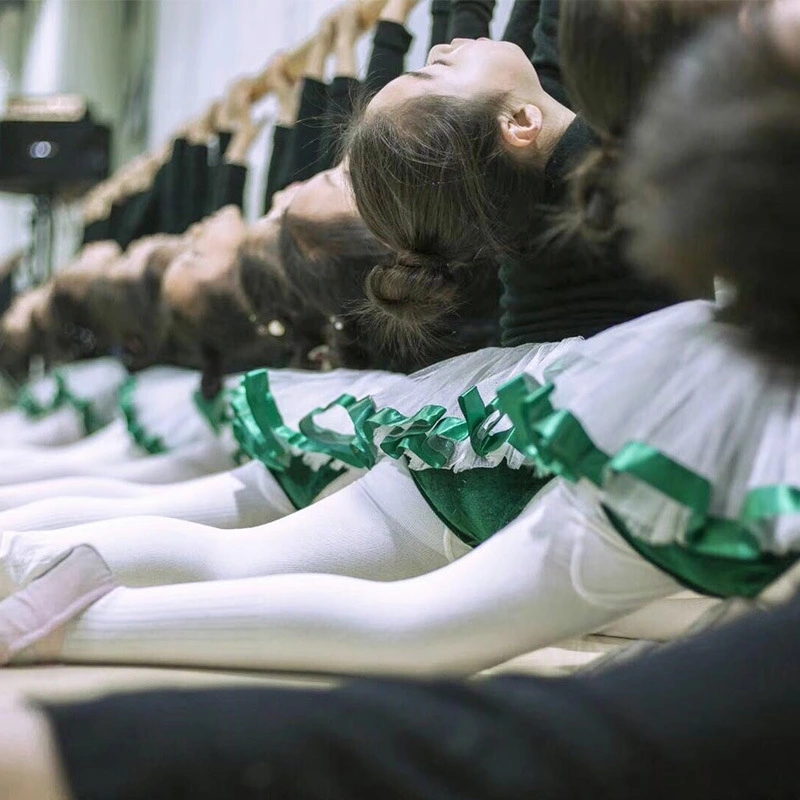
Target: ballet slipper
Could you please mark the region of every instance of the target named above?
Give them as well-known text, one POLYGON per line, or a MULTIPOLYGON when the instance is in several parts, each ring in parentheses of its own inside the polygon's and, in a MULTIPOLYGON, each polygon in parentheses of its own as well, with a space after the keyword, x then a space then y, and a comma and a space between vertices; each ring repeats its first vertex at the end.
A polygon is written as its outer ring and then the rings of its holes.
POLYGON ((116 584, 109 568, 94 548, 87 545, 80 545, 66 551, 51 559, 44 572, 0 601, 0 667, 20 657, 25 663, 55 659, 60 651, 63 626, 115 588, 116 584))

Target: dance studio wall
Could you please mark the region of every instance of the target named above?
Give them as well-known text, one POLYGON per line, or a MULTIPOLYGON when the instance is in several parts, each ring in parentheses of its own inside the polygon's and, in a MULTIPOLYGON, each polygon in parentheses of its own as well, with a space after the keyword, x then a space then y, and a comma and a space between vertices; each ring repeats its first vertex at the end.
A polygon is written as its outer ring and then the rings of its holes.
MULTIPOLYGON (((144 125, 130 125, 131 107, 135 105, 135 90, 150 81, 150 66, 152 61, 154 4, 149 0, 29 0, 22 9, 6 6, 0 13, 0 105, 4 106, 7 95, 16 93, 43 94, 58 92, 75 92, 87 97, 97 118, 112 125, 115 133, 112 157, 117 165, 130 159, 145 147, 147 131, 144 125)), ((0 259, 28 242, 31 205, 27 198, 0 195, 0 259)), ((61 207, 56 216, 56 264, 64 263, 74 250, 81 226, 76 207, 61 207)), ((138 116, 146 122, 149 103, 145 98, 144 112, 138 116)))
MULTIPOLYGON (((150 127, 150 146, 159 145, 185 120, 195 115, 216 96, 220 95, 235 76, 261 69, 272 53, 300 42, 310 35, 323 15, 338 4, 335 0, 157 0, 156 37, 150 127)), ((268 133, 266 129, 251 151, 247 209, 251 218, 260 212, 265 168, 268 158, 268 133)), ((409 26, 416 39, 408 60, 411 68, 419 67, 424 61, 429 33, 429 0, 422 0, 412 14, 409 26)), ((495 18, 495 35, 500 35, 514 0, 500 0, 495 18)), ((361 43, 361 63, 365 65, 370 46, 370 36, 365 36, 361 43)), ((268 115, 273 108, 266 101, 263 111, 268 115)))
MULTIPOLYGON (((290 47, 308 37, 324 14, 336 6, 336 0, 28 0, 22 10, 0 4, 0 108, 9 93, 78 92, 89 99, 98 117, 114 125, 114 162, 119 166, 146 147, 161 145, 183 121, 197 114, 238 75, 259 70, 276 50, 290 47)), ((28 242, 31 205, 27 199, 0 194, 0 260, 28 242)), ((56 215, 56 264, 65 263, 74 250, 80 231, 79 209, 66 207, 56 215)), ((267 129, 251 151, 251 178, 248 183, 248 212, 252 217, 260 211, 269 135, 267 129)), ((416 39, 408 61, 412 68, 423 63, 429 32, 429 0, 421 0, 409 23, 416 39)), ((501 32, 513 0, 499 0, 494 34, 501 32)), ((362 64, 366 61, 371 41, 367 35, 361 42, 362 64)), ((271 112, 268 100, 261 111, 271 112)))

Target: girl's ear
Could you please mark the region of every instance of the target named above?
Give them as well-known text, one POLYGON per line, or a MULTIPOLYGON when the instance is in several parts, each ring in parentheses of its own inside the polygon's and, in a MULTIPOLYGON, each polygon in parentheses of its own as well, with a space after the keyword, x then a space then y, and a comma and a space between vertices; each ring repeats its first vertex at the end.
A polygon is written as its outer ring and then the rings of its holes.
POLYGON ((541 131, 543 119, 541 110, 533 104, 525 104, 513 114, 504 114, 499 117, 499 121, 503 138, 508 145, 515 148, 522 148, 530 146, 536 142, 541 131))

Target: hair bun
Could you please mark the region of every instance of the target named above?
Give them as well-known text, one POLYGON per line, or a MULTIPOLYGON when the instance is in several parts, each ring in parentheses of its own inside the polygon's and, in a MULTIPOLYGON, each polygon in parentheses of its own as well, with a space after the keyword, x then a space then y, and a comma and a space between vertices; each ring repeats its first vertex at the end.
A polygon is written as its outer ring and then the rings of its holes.
POLYGON ((573 196, 577 215, 573 226, 588 240, 602 240, 614 234, 617 226, 616 212, 617 200, 616 180, 621 158, 621 150, 615 141, 606 140, 591 151, 573 175, 573 196))
POLYGON ((413 253, 398 254, 395 263, 376 266, 368 275, 366 281, 366 292, 369 308, 385 340, 397 344, 403 349, 426 339, 445 315, 452 311, 458 304, 459 284, 449 261, 436 255, 413 253))
POLYGON ((450 262, 446 259, 440 256, 432 254, 412 253, 400 253, 394 265, 398 268, 408 269, 412 270, 421 269, 433 272, 444 273, 450 274, 450 262))

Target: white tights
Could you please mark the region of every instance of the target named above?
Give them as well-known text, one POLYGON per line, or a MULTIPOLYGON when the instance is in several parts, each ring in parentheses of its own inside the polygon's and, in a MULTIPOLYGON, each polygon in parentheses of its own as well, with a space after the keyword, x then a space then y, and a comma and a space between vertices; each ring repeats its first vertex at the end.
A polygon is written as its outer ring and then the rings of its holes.
POLYGON ((10 409, 0 413, 0 447, 28 445, 46 447, 65 445, 82 439, 86 434, 82 419, 72 407, 63 407, 37 420, 29 419, 20 409, 10 409))
POLYGON ((17 495, 16 505, 0 513, 0 529, 17 531, 50 530, 117 518, 149 515, 169 517, 219 528, 245 528, 263 524, 279 519, 293 512, 294 508, 272 475, 257 461, 231 471, 161 487, 151 487, 136 483, 95 478, 64 479, 31 483, 18 487, 0 487, 0 507, 17 495))
POLYGON ((80 543, 92 544, 106 561, 118 583, 131 588, 116 588, 65 627, 58 659, 74 662, 134 663, 396 674, 469 673, 563 638, 588 632, 678 588, 672 580, 639 557, 616 534, 600 511, 562 484, 533 501, 516 521, 476 550, 450 564, 453 556, 466 552, 427 507, 408 477, 395 465, 383 461, 364 478, 315 506, 258 529, 221 532, 186 523, 150 518, 117 521, 46 533, 4 534, 0 542, 7 592, 36 576, 65 548, 80 543))
POLYGON ((133 443, 123 421, 116 420, 101 430, 79 441, 57 447, 30 447, 3 445, 0 450, 0 485, 8 485, 52 478, 87 474, 87 470, 93 470, 102 476, 106 466, 141 456, 140 452, 133 443))
MULTIPOLYGON (((167 487, 152 487, 123 480, 92 477, 80 477, 76 478, 61 478, 4 486, 0 486, 0 514, 26 505, 63 498, 99 498, 104 499, 141 497, 149 493, 162 490, 167 487)), ((41 524, 44 529, 52 527, 44 517, 41 524)))
POLYGON ((132 441, 123 423, 116 421, 91 437, 64 447, 41 449, 26 448, 0 449, 0 488, 41 481, 92 476, 150 484, 165 484, 188 480, 229 469, 232 462, 230 448, 223 441, 212 436, 164 454, 151 456, 140 450, 132 441))

